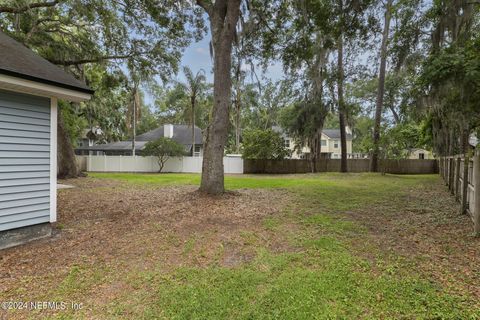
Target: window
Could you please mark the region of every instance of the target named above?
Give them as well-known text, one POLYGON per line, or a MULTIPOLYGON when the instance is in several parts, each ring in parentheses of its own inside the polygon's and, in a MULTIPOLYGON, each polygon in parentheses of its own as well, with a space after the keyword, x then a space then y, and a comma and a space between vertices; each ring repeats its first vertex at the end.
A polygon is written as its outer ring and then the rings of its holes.
POLYGON ((323 147, 327 145, 327 144, 326 140, 323 140, 322 138, 321 142, 321 146, 323 147))
POLYGON ((334 148, 339 148, 339 141, 338 140, 334 140, 334 148))
POLYGON ((290 140, 288 139, 284 139, 284 144, 285 148, 290 148, 290 140))
POLYGON ((419 153, 419 159, 425 159, 425 154, 423 153, 419 153))
POLYGON ((195 148, 193 156, 200 156, 201 154, 201 146, 199 145, 195 145, 195 148))

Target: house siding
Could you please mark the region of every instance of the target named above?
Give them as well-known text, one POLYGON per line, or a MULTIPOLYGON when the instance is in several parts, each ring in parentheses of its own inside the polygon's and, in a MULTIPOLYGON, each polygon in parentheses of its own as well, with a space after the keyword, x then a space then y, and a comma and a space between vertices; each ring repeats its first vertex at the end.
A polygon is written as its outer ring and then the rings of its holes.
POLYGON ((12 229, 42 223, 49 222, 50 214, 50 99, 4 91, 0 91, 0 231, 12 229))

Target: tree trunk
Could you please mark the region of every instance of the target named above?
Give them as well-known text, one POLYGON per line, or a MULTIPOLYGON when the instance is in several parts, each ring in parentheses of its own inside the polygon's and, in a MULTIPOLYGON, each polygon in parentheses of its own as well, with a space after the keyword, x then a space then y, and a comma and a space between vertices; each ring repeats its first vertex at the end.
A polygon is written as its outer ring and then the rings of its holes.
POLYGON ((195 154, 195 98, 192 98, 191 102, 192 118, 192 122, 191 120, 192 126, 192 153, 191 151, 192 158, 195 154))
MULTIPOLYGON (((341 149, 341 165, 340 172, 347 172, 347 156, 346 133, 346 120, 345 122, 346 114, 345 116, 346 110, 345 109, 343 92, 344 86, 344 78, 343 55, 343 31, 340 31, 337 47, 338 51, 337 60, 338 71, 337 88, 338 100, 339 122, 340 127, 341 149)), ((342 15, 343 7, 343 0, 339 0, 340 11, 342 15)))
POLYGON ((462 150, 464 157, 464 164, 462 176, 463 181, 462 188, 462 194, 460 214, 467 214, 468 204, 468 186, 469 168, 470 160, 468 152, 469 146, 469 141, 468 143, 469 135, 469 131, 468 126, 464 126, 461 134, 462 142, 462 150))
POLYGON ((214 98, 212 116, 210 123, 207 129, 202 171, 202 175, 200 191, 210 194, 220 194, 224 192, 224 169, 223 162, 224 148, 227 140, 229 119, 229 109, 231 102, 231 62, 232 48, 235 31, 239 16, 241 0, 216 0, 213 4, 209 4, 202 1, 197 1, 208 13, 210 20, 213 46, 214 50, 214 98))
POLYGON ((391 16, 391 9, 393 0, 388 0, 388 1, 385 13, 384 28, 382 37, 381 52, 381 57, 379 73, 378 86, 376 105, 375 119, 373 139, 373 151, 370 166, 370 172, 378 172, 379 145, 380 137, 380 128, 383 106, 385 86, 386 61, 387 55, 387 45, 388 41, 390 24, 391 16))
POLYGON ((137 122, 136 115, 137 112, 136 107, 137 109, 136 102, 136 87, 134 92, 133 99, 133 111, 132 134, 132 156, 133 156, 137 155, 135 154, 136 134, 136 120, 137 122))
POLYGON ((320 126, 316 128, 315 135, 316 136, 312 139, 311 146, 311 150, 310 150, 312 166, 312 173, 320 171, 317 165, 319 159, 321 159, 321 141, 323 125, 320 125, 320 126))
POLYGON ((61 109, 59 106, 58 111, 57 134, 58 143, 57 144, 58 150, 57 154, 58 170, 58 178, 62 179, 71 178, 75 178, 81 175, 77 166, 76 159, 73 146, 70 140, 69 135, 65 127, 61 109))
POLYGON ((159 166, 159 170, 158 173, 161 173, 165 164, 166 160, 164 160, 160 159, 158 162, 159 166))
POLYGON ((237 90, 237 94, 236 103, 235 108, 236 106, 235 123, 235 137, 236 153, 239 154, 240 152, 240 141, 241 123, 240 125, 241 119, 241 98, 240 89, 238 86, 237 90))

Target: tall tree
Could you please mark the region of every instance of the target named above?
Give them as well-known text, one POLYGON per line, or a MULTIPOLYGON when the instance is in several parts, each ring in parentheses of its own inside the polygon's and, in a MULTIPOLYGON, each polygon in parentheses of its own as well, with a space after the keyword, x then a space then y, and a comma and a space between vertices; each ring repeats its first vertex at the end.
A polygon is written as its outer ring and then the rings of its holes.
POLYGON ((379 145, 380 141, 380 128, 383 105, 385 90, 385 77, 386 73, 387 51, 387 47, 389 35, 391 15, 392 6, 393 0, 388 0, 385 9, 384 28, 382 36, 382 42, 380 52, 380 64, 378 78, 378 84, 376 104, 375 115, 375 120, 373 138, 373 151, 371 156, 370 171, 374 172, 378 172, 379 145))
POLYGON ((343 0, 338 0, 339 21, 338 26, 337 51, 337 89, 338 109, 340 133, 341 157, 341 161, 340 172, 348 172, 347 163, 346 133, 346 115, 344 93, 344 34, 343 30, 344 26, 344 17, 343 0))
POLYGON ((191 155, 194 156, 195 148, 195 127, 196 109, 197 101, 199 97, 205 89, 205 83, 206 79, 205 74, 205 70, 201 69, 194 75, 192 71, 189 67, 184 67, 183 71, 186 78, 186 82, 182 84, 187 93, 189 97, 191 117, 190 122, 192 129, 192 148, 191 155))
POLYGON ((438 155, 449 155, 468 152, 468 138, 472 131, 480 127, 478 102, 479 100, 480 66, 478 62, 480 58, 479 46, 480 36, 476 27, 480 22, 480 5, 472 1, 459 0, 455 1, 435 1, 428 13, 432 25, 430 51, 423 64, 418 83, 418 104, 425 110, 431 126, 434 149, 438 155))
POLYGON ((232 50, 236 29, 240 14, 240 10, 241 0, 217 0, 213 2, 206 0, 197 0, 197 4, 203 8, 209 17, 212 42, 214 65, 214 100, 210 123, 207 128, 202 169, 202 175, 200 191, 210 194, 220 194, 224 192, 224 175, 223 158, 225 145, 227 140, 229 119, 229 109, 231 101, 231 80, 232 50))
POLYGON ((240 153, 240 145, 241 127, 242 105, 243 101, 242 97, 244 89, 244 81, 245 75, 242 69, 242 58, 240 52, 235 52, 236 59, 233 68, 233 98, 232 96, 234 113, 233 112, 234 120, 233 120, 235 131, 235 153, 240 153))
POLYGON ((369 10, 374 1, 368 0, 357 1, 347 0, 336 0, 335 15, 337 18, 334 23, 337 55, 337 100, 340 131, 341 147, 341 172, 347 172, 347 168, 346 126, 348 113, 344 95, 344 88, 346 80, 345 73, 345 48, 347 43, 354 42, 360 43, 365 41, 370 31, 372 22, 371 16, 369 10))
POLYGON ((332 1, 320 1, 316 0, 302 1, 287 1, 275 2, 277 6, 269 9, 272 13, 264 19, 270 22, 263 29, 260 39, 264 60, 276 58, 281 60, 290 84, 290 91, 297 101, 282 114, 282 123, 291 136, 296 139, 297 143, 310 148, 309 157, 313 171, 317 160, 321 154, 321 134, 325 118, 329 111, 331 99, 327 97, 324 91, 325 83, 328 77, 327 68, 328 59, 334 47, 332 18, 334 14, 332 1))

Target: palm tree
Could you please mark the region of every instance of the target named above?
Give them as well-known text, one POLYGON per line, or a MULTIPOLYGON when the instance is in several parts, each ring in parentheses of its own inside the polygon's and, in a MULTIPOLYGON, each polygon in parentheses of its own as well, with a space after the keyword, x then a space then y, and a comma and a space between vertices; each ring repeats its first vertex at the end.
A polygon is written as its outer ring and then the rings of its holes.
POLYGON ((184 74, 186 78, 186 82, 181 84, 184 88, 188 95, 190 99, 191 116, 192 136, 192 156, 194 156, 195 148, 195 109, 197 101, 197 98, 201 95, 205 88, 205 83, 206 79, 205 72, 202 68, 194 75, 192 71, 189 67, 185 66, 183 69, 184 74))
POLYGON ((142 116, 141 109, 142 111, 141 99, 140 92, 138 86, 138 84, 135 80, 133 87, 129 88, 129 96, 127 108, 127 128, 132 130, 132 155, 135 156, 135 147, 136 129, 136 125, 139 121, 142 116))

